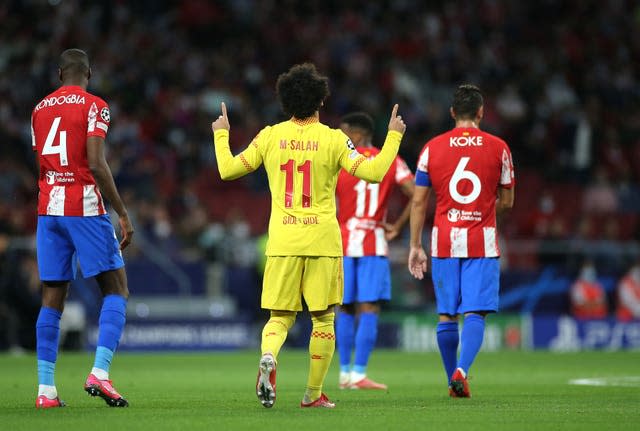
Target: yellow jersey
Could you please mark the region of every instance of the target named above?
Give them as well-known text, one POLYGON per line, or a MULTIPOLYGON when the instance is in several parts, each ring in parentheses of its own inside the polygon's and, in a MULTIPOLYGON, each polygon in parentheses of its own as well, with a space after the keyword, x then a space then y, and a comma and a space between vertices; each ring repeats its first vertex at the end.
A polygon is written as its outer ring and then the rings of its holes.
POLYGON ((230 152, 228 130, 216 130, 214 134, 214 145, 219 172, 223 180, 235 179, 254 171, 263 163, 267 173, 272 202, 266 250, 266 256, 329 256, 338 257, 343 255, 340 231, 336 216, 335 190, 339 171, 343 168, 348 172, 368 182, 380 182, 396 157, 402 136, 401 132, 389 131, 381 152, 373 159, 368 159, 356 151, 348 137, 340 129, 333 129, 319 122, 317 117, 304 120, 293 119, 263 128, 248 147, 235 157, 230 152))

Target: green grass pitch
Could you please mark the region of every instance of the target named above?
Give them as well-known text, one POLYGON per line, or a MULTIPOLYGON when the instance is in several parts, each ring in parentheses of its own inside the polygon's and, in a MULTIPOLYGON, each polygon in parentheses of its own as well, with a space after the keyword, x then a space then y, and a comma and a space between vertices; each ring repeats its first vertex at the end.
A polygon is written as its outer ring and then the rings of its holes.
POLYGON ((517 352, 481 353, 470 373, 472 399, 449 399, 439 357, 436 353, 406 353, 395 351, 374 351, 369 368, 370 376, 389 385, 389 392, 342 390, 337 389, 337 354, 334 359, 324 390, 336 404, 336 409, 300 409, 299 404, 306 382, 308 359, 305 350, 284 350, 279 357, 277 402, 272 409, 262 408, 254 393, 258 352, 239 352, 184 354, 118 354, 114 360, 111 375, 117 388, 130 402, 130 408, 109 408, 101 399, 89 397, 81 388, 92 363, 92 354, 62 353, 57 362, 56 383, 61 397, 67 404, 66 408, 37 411, 34 406, 37 384, 35 356, 0 356, 0 430, 66 430, 186 430, 324 430, 492 430, 605 430, 632 429, 640 425, 640 352, 588 352, 557 354, 545 352, 517 352), (570 385, 569 380, 581 378, 606 378, 600 386, 570 385))

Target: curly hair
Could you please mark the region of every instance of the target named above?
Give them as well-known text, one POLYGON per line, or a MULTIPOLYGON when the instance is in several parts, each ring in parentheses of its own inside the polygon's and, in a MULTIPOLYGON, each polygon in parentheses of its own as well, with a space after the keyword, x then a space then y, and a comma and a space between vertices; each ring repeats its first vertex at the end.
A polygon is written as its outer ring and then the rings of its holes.
POLYGON ((483 97, 481 91, 477 86, 470 84, 461 84, 455 91, 452 103, 452 108, 456 115, 456 118, 461 119, 474 119, 479 109, 483 104, 483 97))
POLYGON ((282 109, 287 115, 291 115, 298 119, 304 119, 312 116, 320 107, 329 94, 328 78, 319 74, 314 65, 310 63, 303 63, 305 64, 294 65, 288 72, 281 74, 278 78, 276 85, 276 90, 282 109))

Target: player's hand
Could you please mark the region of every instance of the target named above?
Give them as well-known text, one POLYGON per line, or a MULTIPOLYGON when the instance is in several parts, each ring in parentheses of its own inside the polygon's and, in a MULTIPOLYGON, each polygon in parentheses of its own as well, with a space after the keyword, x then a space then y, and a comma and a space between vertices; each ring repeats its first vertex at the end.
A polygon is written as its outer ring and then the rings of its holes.
POLYGON ((221 109, 222 113, 211 125, 213 133, 217 130, 230 130, 230 124, 228 119, 226 106, 224 102, 221 102, 221 109))
POLYGON ((403 134, 406 130, 406 126, 401 116, 397 115, 397 112, 400 105, 396 104, 393 107, 389 123, 388 130, 390 131, 394 130, 403 134))
POLYGON ((134 229, 132 224, 127 214, 119 217, 119 223, 121 228, 122 238, 120 242, 120 250, 123 250, 131 243, 133 234, 134 234, 134 229))
POLYGON ((400 229, 399 229, 393 224, 387 223, 383 223, 383 227, 385 231, 385 238, 388 242, 396 238, 400 233, 400 229))
POLYGON ((425 252, 422 247, 411 247, 409 256, 408 261, 408 268, 411 274, 418 280, 422 280, 427 269, 427 257, 425 252))

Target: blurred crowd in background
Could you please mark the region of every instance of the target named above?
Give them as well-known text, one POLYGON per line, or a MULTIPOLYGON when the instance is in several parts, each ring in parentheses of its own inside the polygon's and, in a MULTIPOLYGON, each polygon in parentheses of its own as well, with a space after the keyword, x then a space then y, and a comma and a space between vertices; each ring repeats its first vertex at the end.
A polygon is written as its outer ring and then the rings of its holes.
MULTIPOLYGON (((390 108, 396 102, 408 126, 400 152, 412 168, 425 141, 453 126, 448 111, 454 87, 466 81, 479 85, 485 94, 483 129, 503 137, 512 148, 517 178, 515 209, 500 222, 507 275, 537 274, 548 266, 575 277, 585 257, 591 258, 599 272, 619 279, 636 259, 640 234, 640 4, 635 1, 544 0, 529 2, 503 0, 427 2, 417 0, 373 1, 267 1, 237 0, 134 1, 25 0, 0 3, 0 135, 0 317, 17 304, 38 307, 38 281, 33 255, 37 186, 29 123, 32 106, 58 86, 57 56, 69 46, 87 50, 92 64, 91 90, 110 104, 112 123, 107 139, 107 159, 136 226, 135 242, 126 257, 131 267, 145 259, 178 262, 205 262, 221 264, 229 285, 249 284, 246 308, 257 307, 261 235, 265 234, 270 203, 264 170, 231 183, 222 183, 215 168, 210 123, 218 115, 221 100, 228 104, 232 145, 236 152, 245 147, 263 126, 283 120, 274 91, 277 76, 297 62, 312 61, 330 80, 331 94, 321 113, 321 121, 337 128, 340 116, 361 109, 375 117, 378 143, 383 140, 390 108)), ((432 300, 429 286, 418 285, 403 275, 395 275, 398 304, 421 306, 432 300)), ((391 250, 399 272, 405 269, 406 234, 391 250)), ((130 290, 154 294, 154 286, 132 286, 130 290)), ((405 201, 395 199, 390 217, 399 212, 405 201)))

